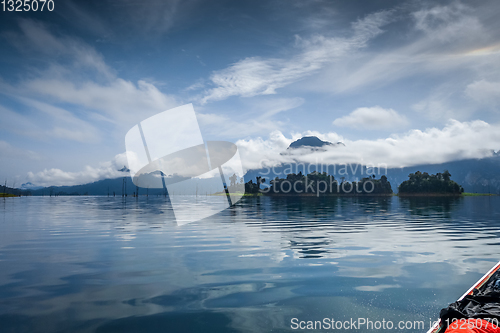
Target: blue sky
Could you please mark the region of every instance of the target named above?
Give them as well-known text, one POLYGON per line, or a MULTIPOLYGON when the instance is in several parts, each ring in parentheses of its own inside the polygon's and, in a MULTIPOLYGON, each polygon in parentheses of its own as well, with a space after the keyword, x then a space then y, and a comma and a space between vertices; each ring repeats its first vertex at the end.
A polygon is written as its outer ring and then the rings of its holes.
POLYGON ((238 144, 245 168, 257 167, 263 158, 276 160, 289 143, 303 135, 316 135, 325 140, 345 142, 345 150, 329 152, 323 156, 327 162, 369 162, 400 166, 488 156, 500 147, 499 107, 500 103, 500 21, 500 4, 494 1, 473 2, 461 1, 289 1, 56 1, 54 11, 41 13, 0 12, 0 117, 0 178, 18 186, 27 181, 42 185, 77 184, 115 176, 117 168, 124 164, 124 135, 136 123, 159 112, 188 103, 193 103, 205 140, 229 140, 238 144))

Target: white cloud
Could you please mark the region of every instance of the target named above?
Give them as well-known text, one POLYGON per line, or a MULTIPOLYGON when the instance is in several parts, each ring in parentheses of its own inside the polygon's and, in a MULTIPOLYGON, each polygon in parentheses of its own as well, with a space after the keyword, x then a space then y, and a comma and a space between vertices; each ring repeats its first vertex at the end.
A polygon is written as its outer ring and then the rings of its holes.
POLYGON ((207 91, 205 97, 201 98, 202 103, 226 99, 231 96, 251 97, 261 95, 275 94, 277 89, 288 85, 316 72, 326 64, 332 62, 341 57, 366 46, 369 40, 384 32, 379 28, 390 22, 391 11, 381 11, 367 16, 363 19, 357 21, 352 24, 353 35, 349 38, 336 37, 330 38, 319 35, 314 36, 307 40, 297 37, 296 46, 299 52, 289 59, 250 57, 237 62, 222 70, 214 72, 210 79, 216 87, 207 91))
POLYGON ((379 106, 372 107, 364 107, 356 109, 348 115, 338 118, 333 121, 334 126, 347 127, 363 129, 388 129, 400 127, 405 127, 408 123, 406 117, 401 115, 392 109, 385 109, 379 106))
POLYGON ((243 166, 246 170, 260 168, 264 165, 275 165, 281 162, 291 161, 292 160, 279 154, 283 153, 294 140, 287 138, 279 131, 275 131, 270 134, 269 138, 265 140, 259 137, 255 139, 239 140, 236 143, 240 152, 240 154, 243 166))
POLYGON ((27 180, 38 186, 52 186, 75 185, 93 182, 104 179, 116 178, 124 175, 123 172, 117 171, 127 164, 126 153, 121 153, 123 154, 116 155, 113 161, 101 163, 98 167, 86 166, 83 171, 75 172, 67 172, 56 168, 48 169, 38 172, 28 172, 27 180))
POLYGON ((423 164, 435 164, 469 158, 480 158, 491 156, 493 151, 500 148, 500 124, 489 124, 480 120, 469 122, 461 122, 451 119, 443 129, 429 128, 423 131, 414 129, 404 134, 394 135, 385 139, 369 140, 355 140, 343 139, 335 133, 328 133, 321 135, 315 132, 307 132, 300 134, 294 134, 292 138, 287 138, 280 131, 273 132, 268 139, 257 138, 237 141, 245 168, 250 169, 256 169, 266 165, 275 165, 281 163, 288 163, 294 160, 299 162, 332 164, 342 163, 384 164, 390 167, 402 167, 423 164), (343 141, 346 146, 337 146, 329 148, 325 151, 319 151, 312 154, 304 154, 282 155, 291 142, 305 135, 316 135, 322 139, 332 142, 343 141))

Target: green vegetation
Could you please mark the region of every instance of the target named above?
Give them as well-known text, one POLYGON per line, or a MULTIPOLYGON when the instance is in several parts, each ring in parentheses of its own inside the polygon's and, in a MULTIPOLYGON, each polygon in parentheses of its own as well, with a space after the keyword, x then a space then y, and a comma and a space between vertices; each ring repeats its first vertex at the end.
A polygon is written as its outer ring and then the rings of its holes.
POLYGON ((423 173, 418 171, 409 175, 409 180, 404 181, 399 187, 399 194, 402 195, 461 195, 464 191, 463 187, 454 181, 451 180, 451 175, 447 170, 443 173, 438 173, 435 175, 430 175, 426 172, 423 173))
POLYGON ((7 193, 0 193, 0 197, 18 197, 18 196, 13 194, 7 193))
POLYGON ((265 179, 261 177, 256 177, 256 183, 251 180, 245 184, 245 192, 249 194, 278 195, 315 195, 319 196, 332 195, 392 195, 391 185, 386 176, 383 176, 379 179, 375 179, 375 176, 362 178, 360 181, 348 182, 343 179, 339 182, 333 176, 329 175, 325 172, 321 173, 315 171, 307 175, 303 175, 300 171, 298 174, 288 174, 286 178, 276 178, 270 181, 270 184, 265 184, 265 179))
MULTIPOLYGON (((250 193, 234 192, 230 192, 230 195, 233 196, 261 196, 264 194, 260 193, 250 193)), ((217 192, 213 194, 210 194, 210 196, 227 196, 226 192, 217 192)))
POLYGON ((464 196, 497 196, 497 194, 485 193, 471 193, 465 192, 461 194, 464 196))

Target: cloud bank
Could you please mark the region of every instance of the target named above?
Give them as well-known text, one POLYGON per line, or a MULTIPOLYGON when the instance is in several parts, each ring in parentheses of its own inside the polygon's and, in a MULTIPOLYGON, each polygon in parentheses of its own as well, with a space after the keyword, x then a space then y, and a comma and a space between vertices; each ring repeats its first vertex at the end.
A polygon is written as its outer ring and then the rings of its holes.
POLYGON ((76 185, 89 183, 104 179, 110 179, 124 176, 129 174, 118 171, 122 169, 127 163, 126 153, 115 155, 115 157, 112 161, 101 163, 98 167, 85 166, 84 170, 76 172, 69 172, 54 168, 48 169, 38 172, 28 172, 27 179, 30 182, 39 186, 53 186, 76 185))
POLYGON ((290 139, 278 131, 274 132, 266 139, 261 138, 244 140, 240 140, 236 143, 240 149, 244 166, 247 170, 297 161, 307 163, 321 163, 325 164, 346 163, 355 163, 379 165, 387 165, 387 167, 404 167, 425 164, 438 164, 456 160, 472 158, 482 158, 492 156, 493 151, 500 149, 500 124, 489 124, 480 120, 465 122, 451 120, 442 128, 428 128, 423 131, 415 129, 402 134, 396 134, 384 139, 368 140, 354 140, 344 139, 335 133, 320 133, 310 131, 298 134, 294 133, 290 139), (317 135, 320 139, 332 142, 342 141, 346 146, 340 146, 329 147, 324 151, 309 153, 305 150, 301 150, 297 154, 287 155, 282 154, 292 141, 307 135, 317 135))
MULTIPOLYGON (((291 134, 289 138, 279 131, 274 131, 265 139, 260 137, 253 139, 240 140, 236 142, 240 152, 242 163, 246 171, 286 163, 298 162, 320 164, 341 164, 358 163, 366 165, 385 166, 390 168, 405 167, 426 164, 436 164, 463 159, 491 157, 500 147, 500 124, 489 124, 480 120, 465 122, 451 120, 442 128, 429 128, 423 131, 415 129, 402 134, 396 134, 384 139, 370 140, 352 140, 346 139, 334 132, 324 133, 313 131, 291 134), (301 149, 289 154, 283 154, 291 143, 304 136, 316 136, 323 140, 331 142, 342 142, 346 145, 327 146, 325 151, 317 151, 313 153, 306 149, 301 149)), ((77 172, 68 172, 57 169, 46 169, 38 173, 28 172, 27 180, 34 184, 43 186, 60 185, 75 185, 97 181, 102 179, 122 177, 124 173, 117 171, 127 164, 125 154, 118 154, 113 161, 102 163, 98 167, 86 166, 84 170, 77 172)))

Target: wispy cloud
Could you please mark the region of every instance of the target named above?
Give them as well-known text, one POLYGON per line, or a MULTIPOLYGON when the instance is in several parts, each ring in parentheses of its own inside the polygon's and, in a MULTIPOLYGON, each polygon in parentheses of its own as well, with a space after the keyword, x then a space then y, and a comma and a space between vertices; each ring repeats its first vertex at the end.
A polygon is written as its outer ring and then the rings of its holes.
POLYGON ((26 98, 19 98, 28 110, 22 113, 15 112, 10 109, 0 105, 0 111, 2 115, 1 129, 15 134, 32 138, 38 141, 46 141, 50 139, 61 139, 93 144, 101 141, 101 133, 97 128, 88 122, 77 117, 67 110, 53 106, 49 104, 26 98))
POLYGON ((2 157, 2 159, 9 159, 32 160, 38 160, 42 157, 39 154, 30 150, 26 150, 18 147, 13 146, 9 143, 5 141, 0 140, 0 154, 2 157))
POLYGON ((95 9, 95 4, 68 0, 61 3, 58 8, 59 12, 61 16, 68 19, 68 23, 81 30, 92 33, 97 37, 99 42, 122 42, 123 40, 151 38, 157 38, 169 33, 172 28, 176 25, 186 24, 187 19, 198 0, 167 0, 163 1, 151 0, 144 0, 139 2, 133 1, 122 1, 106 0, 100 1, 99 6, 101 10, 95 9))
POLYGON ((113 122, 123 124, 131 125, 147 117, 177 105, 176 104, 175 98, 164 94, 154 85, 140 79, 137 84, 120 78, 116 78, 105 84, 100 84, 94 81, 74 82, 66 78, 62 79, 44 77, 23 82, 21 85, 25 91, 42 97, 55 99, 58 102, 68 103, 82 107, 88 110, 98 111, 101 114, 108 116, 113 122))
POLYGON ((25 54, 35 52, 38 59, 44 61, 49 64, 53 64, 59 61, 63 62, 70 61, 72 67, 79 69, 93 70, 94 72, 107 78, 113 78, 116 72, 106 64, 102 55, 97 52, 94 48, 77 38, 51 33, 43 23, 28 19, 20 19, 19 24, 20 32, 12 32, 5 33, 8 41, 18 48, 19 51, 25 54))
POLYGON ((466 6, 459 2, 455 1, 447 5, 438 5, 430 8, 420 9, 410 14, 414 20, 415 29, 422 31, 430 38, 438 41, 448 43, 457 38, 477 38, 477 32, 482 31, 482 26, 478 18, 473 15, 473 11, 471 7, 466 6))
MULTIPOLYGON (((153 83, 141 80, 136 83, 118 77, 113 69, 107 65, 102 55, 89 45, 78 39, 63 35, 53 33, 43 24, 30 20, 21 20, 19 24, 21 33, 11 33, 9 40, 25 51, 29 49, 46 55, 46 68, 15 84, 2 83, 2 92, 16 99, 27 106, 42 111, 45 116, 53 118, 51 122, 45 119, 44 126, 53 127, 52 133, 59 137, 82 141, 87 137, 92 143, 100 136, 96 129, 102 126, 90 125, 105 120, 123 130, 143 119, 179 104, 174 96, 162 93, 153 83), (69 112, 68 109, 80 111, 84 110, 87 119, 82 119, 82 112, 69 112)), ((38 118, 38 114, 32 114, 32 118, 38 118)))
POLYGON ((369 41, 383 32, 382 27, 391 21, 391 11, 381 11, 367 16, 357 21, 352 24, 352 37, 326 37, 322 35, 316 35, 308 39, 296 38, 296 55, 287 59, 253 57, 244 59, 233 64, 227 68, 213 73, 210 78, 215 88, 209 89, 201 100, 202 103, 226 99, 231 96, 253 97, 251 96, 274 94, 277 89, 284 87, 318 71, 326 64, 332 62, 341 57, 366 46, 369 41))
POLYGON ((352 57, 343 59, 341 63, 328 66, 317 76, 308 82, 306 89, 339 94, 358 92, 363 88, 379 89, 396 81, 410 77, 420 76, 424 73, 429 76, 437 79, 444 75, 450 76, 461 72, 461 79, 487 74, 489 69, 497 73, 495 65, 498 61, 498 55, 494 52, 483 52, 479 58, 473 50, 482 49, 488 49, 498 44, 498 38, 492 30, 486 28, 477 13, 473 9, 458 2, 452 2, 447 5, 439 5, 423 9, 421 8, 411 11, 400 9, 398 16, 407 18, 410 25, 405 36, 401 36, 393 42, 382 46, 375 52, 361 50, 352 57))
POLYGON ((204 111, 197 113, 200 126, 212 135, 228 138, 240 138, 252 135, 257 135, 274 131, 282 128, 285 122, 274 117, 280 113, 294 109, 300 106, 304 103, 304 99, 299 97, 293 98, 283 98, 275 97, 273 98, 266 98, 258 100, 253 100, 249 105, 245 105, 245 113, 240 116, 236 116, 241 112, 232 112, 233 116, 228 116, 209 112, 210 108, 204 107, 199 108, 204 111))

